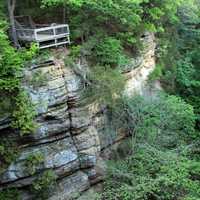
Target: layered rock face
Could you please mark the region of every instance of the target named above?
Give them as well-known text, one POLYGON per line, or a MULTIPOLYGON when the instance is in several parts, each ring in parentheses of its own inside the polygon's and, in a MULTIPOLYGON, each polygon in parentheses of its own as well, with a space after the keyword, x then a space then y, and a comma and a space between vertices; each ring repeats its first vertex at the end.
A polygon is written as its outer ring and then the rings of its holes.
MULTIPOLYGON (((25 71, 24 86, 30 95, 31 99, 36 106, 38 127, 36 133, 19 139, 20 153, 16 161, 11 164, 4 173, 0 175, 0 188, 16 187, 23 192, 23 199, 35 199, 29 191, 29 187, 45 170, 52 169, 57 176, 56 184, 49 197, 50 200, 67 200, 81 193, 100 181, 103 180, 105 172, 105 166, 102 152, 114 144, 123 139, 126 135, 116 134, 109 134, 106 130, 107 118, 104 112, 94 103, 89 104, 81 102, 80 97, 83 86, 82 80, 72 69, 65 67, 63 63, 59 60, 54 59, 52 62, 47 63, 42 66, 33 66, 25 71), (36 154, 42 155, 43 160, 35 168, 34 174, 27 170, 27 159, 36 154), (45 79, 36 85, 30 80, 36 74, 45 74, 45 79)), ((144 52, 141 58, 138 58, 139 62, 134 62, 139 66, 124 74, 127 78, 126 94, 130 95, 137 92, 142 93, 144 87, 149 74, 152 72, 155 66, 155 47, 154 36, 151 34, 146 34, 143 39, 145 46, 144 52)), ((15 137, 10 131, 8 119, 2 119, 0 125, 0 137, 15 137)))

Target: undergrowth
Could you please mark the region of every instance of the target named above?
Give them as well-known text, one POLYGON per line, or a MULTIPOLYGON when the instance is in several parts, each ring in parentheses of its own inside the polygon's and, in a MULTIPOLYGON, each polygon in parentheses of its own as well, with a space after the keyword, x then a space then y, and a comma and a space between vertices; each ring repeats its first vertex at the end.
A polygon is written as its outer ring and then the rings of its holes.
POLYGON ((112 161, 108 161, 108 168, 107 177, 104 186, 104 190, 101 195, 100 199, 115 200, 153 200, 187 200, 191 199, 198 200, 200 197, 200 167, 198 147, 198 143, 200 134, 195 131, 195 115, 191 106, 187 104, 178 97, 162 95, 152 98, 144 99, 140 97, 134 98, 127 98, 120 102, 118 112, 112 112, 114 124, 117 129, 122 128, 127 131, 132 135, 129 144, 124 147, 129 153, 122 157, 118 157, 112 161))

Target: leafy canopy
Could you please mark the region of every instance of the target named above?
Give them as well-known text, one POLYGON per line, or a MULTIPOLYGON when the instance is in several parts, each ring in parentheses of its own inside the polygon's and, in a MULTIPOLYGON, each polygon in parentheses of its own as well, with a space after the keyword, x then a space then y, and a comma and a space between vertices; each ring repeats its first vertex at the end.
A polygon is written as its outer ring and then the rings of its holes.
POLYGON ((200 17, 200 2, 197 0, 192 0, 185 2, 180 6, 178 14, 179 19, 179 23, 172 27, 170 26, 166 27, 167 33, 163 35, 160 35, 160 51, 161 53, 159 61, 162 66, 162 73, 161 80, 166 90, 171 93, 180 95, 183 98, 189 103, 194 106, 195 112, 200 120, 200 103, 199 99, 200 91, 199 89, 200 85, 200 67, 199 69, 200 61, 200 47, 199 49, 200 41, 200 31, 199 27, 200 17))
MULTIPOLYGON (((18 51, 14 48, 11 45, 6 32, 8 27, 6 20, 2 17, 0 20, 0 44, 1 42, 0 49, 0 89, 1 95, 4 99, 4 97, 9 98, 14 105, 12 109, 12 113, 13 121, 12 123, 14 128, 21 129, 21 134, 29 133, 33 131, 35 126, 33 122, 35 114, 34 113, 30 102, 27 96, 23 91, 23 89, 21 85, 22 75, 23 70, 25 63, 29 60, 33 58, 37 51, 37 47, 34 45, 28 50, 23 49, 20 51, 18 51)), ((3 15, 2 9, 0 12, 3 15)), ((2 106, 1 110, 5 109, 2 106)))
POLYGON ((144 29, 155 31, 161 30, 164 28, 163 23, 167 22, 174 23, 177 19, 176 15, 177 11, 177 8, 183 0, 164 0, 162 1, 156 0, 105 0, 97 1, 99 0, 42 0, 42 5, 45 7, 49 7, 62 5, 66 5, 66 7, 69 11, 70 15, 69 18, 71 26, 73 24, 79 33, 86 35, 89 30, 89 34, 98 27, 100 28, 99 30, 103 28, 105 32, 110 32, 119 34, 125 31, 131 35, 134 33, 143 32, 144 29))

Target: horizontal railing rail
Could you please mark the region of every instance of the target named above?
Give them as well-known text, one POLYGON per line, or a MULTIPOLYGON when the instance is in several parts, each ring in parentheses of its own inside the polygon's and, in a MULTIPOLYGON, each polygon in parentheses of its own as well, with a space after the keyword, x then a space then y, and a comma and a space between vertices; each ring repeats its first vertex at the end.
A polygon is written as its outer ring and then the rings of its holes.
POLYGON ((51 30, 62 28, 67 28, 67 29, 69 33, 69 26, 67 25, 57 25, 48 27, 41 28, 37 28, 35 29, 36 31, 37 32, 51 30))
POLYGON ((14 30, 19 31, 34 31, 35 29, 22 28, 20 30, 19 28, 14 30))

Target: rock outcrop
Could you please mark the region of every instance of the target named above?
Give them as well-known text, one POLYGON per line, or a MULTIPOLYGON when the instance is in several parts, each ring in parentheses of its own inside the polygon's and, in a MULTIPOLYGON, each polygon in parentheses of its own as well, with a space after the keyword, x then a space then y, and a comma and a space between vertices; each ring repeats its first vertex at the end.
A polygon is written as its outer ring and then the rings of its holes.
MULTIPOLYGON (((72 69, 65 67, 63 63, 59 60, 54 59, 50 62, 42 66, 33 66, 25 71, 24 85, 36 107, 38 128, 35 134, 27 136, 20 140, 19 145, 21 151, 16 161, 11 164, 4 173, 0 175, 0 189, 12 187, 16 187, 23 192, 23 199, 34 199, 29 193, 30 185, 45 171, 51 169, 57 176, 57 183, 51 192, 49 200, 67 200, 85 191, 95 184, 103 180, 105 171, 105 165, 103 159, 102 152, 110 146, 123 139, 127 135, 113 134, 106 134, 105 129, 107 119, 105 114, 98 107, 95 103, 87 104, 82 104, 79 99, 82 88, 82 81, 80 77, 76 75, 72 69), (42 155, 43 159, 35 168, 34 174, 27 170, 27 160, 32 155, 38 154, 42 155), (46 78, 35 86, 31 80, 34 73, 44 74, 46 78)), ((155 47, 154 36, 148 33, 144 38, 145 50, 139 66, 126 73, 127 80, 126 93, 131 94, 137 92, 141 93, 144 87, 149 74, 152 72, 155 66, 155 59, 154 55, 155 47)), ((5 119, 0 121, 0 137, 8 137, 11 130, 8 125, 9 121, 5 119)), ((14 137, 12 132, 10 137, 14 137)))

